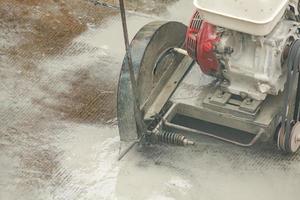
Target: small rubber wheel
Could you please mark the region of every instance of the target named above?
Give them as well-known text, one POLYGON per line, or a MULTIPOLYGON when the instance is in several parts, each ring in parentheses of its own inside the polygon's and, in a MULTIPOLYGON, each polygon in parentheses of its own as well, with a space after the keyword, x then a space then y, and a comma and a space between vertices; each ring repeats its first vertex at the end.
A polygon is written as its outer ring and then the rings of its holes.
POLYGON ((299 149, 300 145, 300 122, 297 122, 293 127, 292 129, 290 141, 290 151, 294 153, 295 152, 299 149))
POLYGON ((300 122, 297 122, 296 124, 292 126, 291 134, 290 139, 288 142, 288 144, 285 143, 285 134, 286 134, 283 129, 284 128, 280 128, 278 136, 278 145, 281 150, 285 152, 292 153, 293 153, 297 152, 300 146, 300 122), (289 148, 286 148, 287 147, 289 148))

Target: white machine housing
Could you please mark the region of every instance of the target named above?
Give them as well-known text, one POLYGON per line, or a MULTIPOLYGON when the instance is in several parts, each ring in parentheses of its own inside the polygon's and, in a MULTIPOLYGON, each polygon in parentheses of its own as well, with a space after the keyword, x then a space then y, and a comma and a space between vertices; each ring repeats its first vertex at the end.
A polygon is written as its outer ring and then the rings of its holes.
POLYGON ((286 73, 287 69, 285 61, 285 56, 291 43, 295 40, 299 38, 299 22, 288 17, 289 14, 293 17, 298 16, 298 0, 226 0, 226 4, 223 0, 195 0, 194 3, 200 13, 203 20, 217 26, 217 33, 221 39, 216 45, 216 53, 222 68, 222 75, 226 81, 222 85, 224 90, 234 94, 251 98, 257 100, 264 100, 268 94, 273 95, 278 95, 279 91, 283 91, 286 80, 286 73), (226 49, 232 49, 232 52, 226 54, 226 49))
POLYGON ((289 0, 225 0, 195 0, 194 4, 199 10, 202 15, 202 18, 208 22, 215 25, 234 30, 254 35, 258 35, 263 36, 269 34, 280 20, 282 17, 288 5, 289 0))

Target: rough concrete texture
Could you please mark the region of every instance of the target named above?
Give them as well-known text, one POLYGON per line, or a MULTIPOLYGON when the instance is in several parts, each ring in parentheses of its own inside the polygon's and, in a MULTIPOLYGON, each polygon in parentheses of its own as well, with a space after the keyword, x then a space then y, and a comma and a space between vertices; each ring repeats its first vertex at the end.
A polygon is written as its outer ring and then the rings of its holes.
MULTIPOLYGON (((208 199, 216 200, 223 199, 252 199, 259 200, 300 199, 300 155, 288 156, 282 155, 271 145, 261 145, 248 149, 243 149, 232 145, 201 137, 194 148, 183 148, 164 146, 154 146, 143 149, 134 148, 122 162, 117 161, 120 146, 115 115, 115 94, 118 75, 124 52, 120 20, 117 12, 113 9, 99 8, 84 0, 0 0, 0 7, 0 136, 0 199, 61 199, 65 200, 76 199, 208 199)), ((192 1, 182 0, 178 1, 128 1, 128 5, 132 10, 153 15, 145 18, 140 15, 129 15, 128 21, 131 38, 145 23, 159 19, 169 19, 187 22, 192 13, 192 1)))

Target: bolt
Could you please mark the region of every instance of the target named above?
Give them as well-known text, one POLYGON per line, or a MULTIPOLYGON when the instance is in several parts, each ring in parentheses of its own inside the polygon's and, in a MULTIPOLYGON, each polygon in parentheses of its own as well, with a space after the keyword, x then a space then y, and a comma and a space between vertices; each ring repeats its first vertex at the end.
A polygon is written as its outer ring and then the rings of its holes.
POLYGON ((187 139, 184 139, 183 142, 184 146, 196 145, 194 144, 196 143, 187 139))
POLYGON ((225 47, 224 52, 226 54, 232 54, 234 51, 235 50, 231 47, 225 47))
POLYGON ((225 80, 221 83, 225 86, 229 85, 228 81, 226 80, 225 80))
POLYGON ((252 104, 252 100, 249 98, 246 99, 246 104, 249 105, 251 105, 252 104))
POLYGON ((247 93, 242 92, 241 91, 240 96, 244 99, 248 96, 247 93))
POLYGON ((217 96, 218 98, 222 98, 223 97, 223 93, 224 92, 220 91, 217 96))
POLYGON ((267 93, 271 88, 271 86, 267 84, 261 83, 260 82, 258 86, 260 91, 260 92, 265 93, 267 93))

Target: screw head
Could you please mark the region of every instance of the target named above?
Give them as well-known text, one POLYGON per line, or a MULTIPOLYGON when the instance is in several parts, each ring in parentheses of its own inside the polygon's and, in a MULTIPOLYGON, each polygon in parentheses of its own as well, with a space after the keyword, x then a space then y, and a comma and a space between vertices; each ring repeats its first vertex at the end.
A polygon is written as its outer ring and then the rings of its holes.
POLYGON ((246 99, 246 104, 249 105, 251 105, 252 104, 252 100, 249 98, 246 99))

